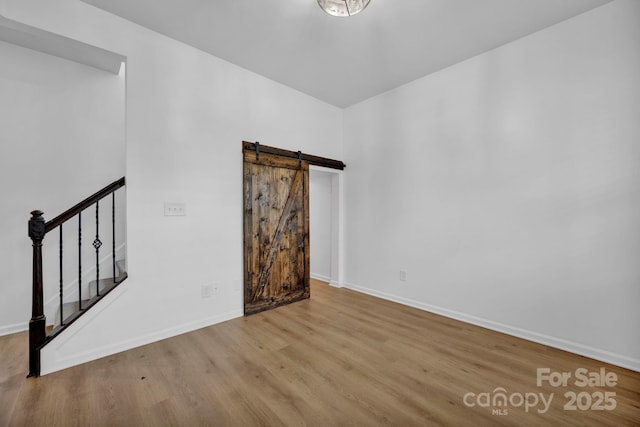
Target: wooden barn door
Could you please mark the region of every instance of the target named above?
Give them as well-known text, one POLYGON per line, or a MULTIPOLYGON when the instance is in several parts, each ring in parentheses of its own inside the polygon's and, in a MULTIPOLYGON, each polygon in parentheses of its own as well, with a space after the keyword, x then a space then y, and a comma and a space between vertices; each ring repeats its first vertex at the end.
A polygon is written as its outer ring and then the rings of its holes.
POLYGON ((304 299, 309 298, 310 265, 309 260, 309 163, 301 159, 266 153, 244 147, 244 261, 245 265, 244 308, 245 315, 252 314, 304 299))

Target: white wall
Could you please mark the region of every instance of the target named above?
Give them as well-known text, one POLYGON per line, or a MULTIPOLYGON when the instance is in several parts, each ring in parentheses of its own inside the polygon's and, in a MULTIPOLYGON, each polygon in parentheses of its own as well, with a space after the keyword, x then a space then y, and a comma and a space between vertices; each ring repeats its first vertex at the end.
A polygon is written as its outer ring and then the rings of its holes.
MULTIPOLYGON (((43 371, 47 372, 232 317, 241 315, 242 242, 240 141, 245 139, 345 160, 347 280, 352 287, 545 342, 640 369, 640 349, 635 334, 640 325, 638 256, 640 252, 638 154, 640 103, 637 80, 640 74, 638 2, 620 0, 345 110, 343 135, 342 111, 256 75, 75 0, 0 0, 0 11, 10 18, 128 56, 126 104, 129 278, 98 311, 94 309, 43 352, 43 371), (187 202, 187 217, 168 218, 161 215, 164 200, 187 202), (220 283, 220 294, 210 299, 200 299, 200 286, 214 282, 220 283), (398 269, 408 269, 408 282, 399 283, 398 269)), ((30 249, 26 236, 24 208, 20 206, 15 235, 25 236, 25 247, 3 259, 3 278, 30 270, 30 249)), ((2 285, 0 300, 19 300, 12 288, 2 285)), ((6 157, 29 168, 28 162, 11 151, 6 157)), ((29 317, 29 306, 16 310, 17 316, 29 317)))
POLYGON ((346 282, 354 288, 640 370, 640 309, 640 86, 640 1, 619 0, 346 109, 344 119, 345 162, 349 165, 346 187, 346 282), (399 269, 408 270, 408 281, 399 281, 399 269))
POLYGON ((331 266, 332 214, 332 174, 313 170, 310 173, 309 187, 310 199, 309 203, 310 217, 310 262, 311 276, 327 282, 331 280, 331 266))
MULTIPOLYGON (((123 77, 0 41, 0 123, 0 192, 2 196, 0 230, 0 276, 2 280, 0 291, 0 335, 26 329, 31 313, 31 243, 27 235, 27 223, 31 211, 37 209, 44 211, 47 221, 99 189, 124 175, 125 170, 124 105, 125 85, 123 77)), ((45 256, 47 277, 44 300, 56 299, 58 278, 58 237, 50 234, 45 238, 44 247, 45 256)), ((77 271, 77 267, 69 262, 76 259, 77 236, 65 232, 67 245, 66 270, 69 278, 77 271)), ((84 231, 95 234, 88 221, 84 231)))
POLYGON ((116 52, 127 56, 126 132, 127 138, 128 280, 111 294, 107 303, 83 316, 79 325, 75 325, 43 350, 43 373, 237 316, 242 315, 242 169, 241 140, 249 140, 333 158, 342 158, 341 110, 214 57, 75 0, 5 0, 4 14, 9 18, 116 52), (187 217, 163 217, 163 201, 186 202, 187 217), (219 283, 220 294, 208 299, 201 299, 201 285, 219 283))

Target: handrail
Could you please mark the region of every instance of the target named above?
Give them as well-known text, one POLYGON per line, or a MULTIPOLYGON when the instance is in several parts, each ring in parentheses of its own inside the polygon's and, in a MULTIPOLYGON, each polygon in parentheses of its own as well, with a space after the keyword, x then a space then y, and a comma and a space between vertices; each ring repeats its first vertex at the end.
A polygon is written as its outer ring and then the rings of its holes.
POLYGON ((112 193, 121 187, 125 186, 125 177, 122 177, 85 199, 66 211, 51 220, 47 221, 45 224, 45 234, 54 229, 61 224, 65 222, 93 204, 112 193))

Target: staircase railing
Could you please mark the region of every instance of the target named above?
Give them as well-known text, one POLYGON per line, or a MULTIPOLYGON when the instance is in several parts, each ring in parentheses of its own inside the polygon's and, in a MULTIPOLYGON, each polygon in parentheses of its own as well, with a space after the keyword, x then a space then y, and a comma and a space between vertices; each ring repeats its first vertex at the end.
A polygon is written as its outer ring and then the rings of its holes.
POLYGON ((47 344, 126 278, 126 272, 116 278, 116 191, 125 186, 125 177, 122 177, 46 223, 41 210, 33 210, 28 225, 28 234, 32 241, 33 250, 32 291, 32 317, 29 323, 29 376, 40 376, 40 351, 47 344), (44 312, 43 265, 42 245, 45 235, 55 229, 59 229, 59 283, 60 325, 47 333, 46 317, 44 312), (63 233, 63 225, 77 216, 78 250, 78 310, 65 319, 63 313, 64 296, 63 233), (83 211, 95 204, 95 212, 96 234, 92 244, 95 250, 96 294, 93 298, 83 301, 82 294, 82 215, 83 211), (111 195, 111 227, 112 231, 111 242, 112 255, 111 259, 113 279, 109 285, 100 290, 100 262, 99 251, 103 244, 99 236, 100 202, 111 195))

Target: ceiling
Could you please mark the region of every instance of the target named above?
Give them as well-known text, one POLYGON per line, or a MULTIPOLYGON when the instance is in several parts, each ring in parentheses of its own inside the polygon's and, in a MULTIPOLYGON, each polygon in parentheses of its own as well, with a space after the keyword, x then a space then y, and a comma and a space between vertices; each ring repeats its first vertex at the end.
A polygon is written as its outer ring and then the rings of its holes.
POLYGON ((350 18, 333 17, 322 11, 314 0, 82 0, 98 7, 300 91, 339 107, 346 107, 589 10, 612 0, 373 0, 363 12, 350 18))

